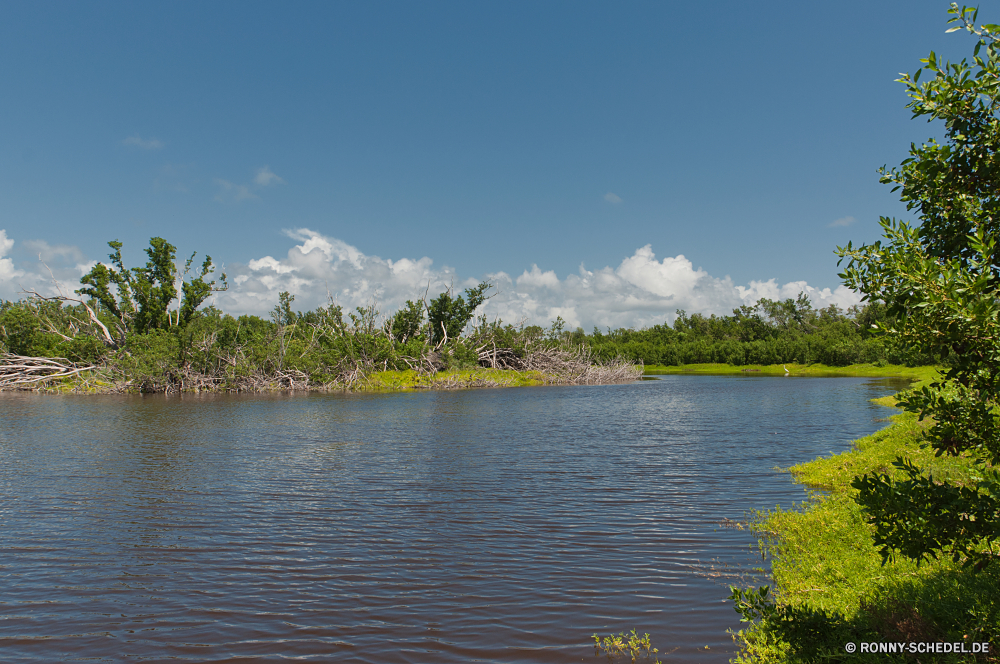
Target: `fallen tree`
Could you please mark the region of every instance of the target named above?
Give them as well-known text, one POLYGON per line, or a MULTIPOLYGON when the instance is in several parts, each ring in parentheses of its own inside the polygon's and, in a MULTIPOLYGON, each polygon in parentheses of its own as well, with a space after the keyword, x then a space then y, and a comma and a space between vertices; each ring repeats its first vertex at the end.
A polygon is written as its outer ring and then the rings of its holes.
POLYGON ((10 388, 23 389, 28 389, 43 385, 49 382, 78 376, 84 372, 96 371, 99 367, 95 365, 82 365, 63 358, 33 357, 22 356, 3 352, 0 356, 0 389, 10 388))

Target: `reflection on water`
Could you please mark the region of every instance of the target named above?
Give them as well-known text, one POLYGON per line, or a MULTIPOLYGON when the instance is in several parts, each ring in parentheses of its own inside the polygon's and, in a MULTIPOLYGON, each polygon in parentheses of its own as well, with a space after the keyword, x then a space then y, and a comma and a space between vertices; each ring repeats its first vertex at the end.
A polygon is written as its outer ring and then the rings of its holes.
POLYGON ((727 662, 733 647, 725 629, 739 626, 724 584, 754 565, 748 533, 719 526, 724 518, 740 519, 745 510, 802 500, 804 491, 774 469, 845 449, 851 440, 875 430, 888 411, 867 401, 901 388, 900 382, 853 378, 673 377, 604 387, 557 387, 383 395, 62 397, 0 394, 0 647, 4 661, 150 661, 537 662, 595 661, 588 635, 633 629, 650 633, 668 661, 727 662))

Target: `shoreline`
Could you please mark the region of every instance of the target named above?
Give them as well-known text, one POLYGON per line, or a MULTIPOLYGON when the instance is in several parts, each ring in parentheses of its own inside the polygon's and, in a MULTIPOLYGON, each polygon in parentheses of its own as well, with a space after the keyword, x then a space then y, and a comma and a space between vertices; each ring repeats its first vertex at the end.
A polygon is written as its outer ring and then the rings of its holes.
POLYGON ((340 391, 356 393, 515 387, 582 384, 617 384, 659 375, 700 375, 822 377, 870 377, 903 378, 912 381, 927 381, 936 371, 934 367, 877 366, 868 364, 833 367, 821 364, 805 365, 796 364, 735 366, 723 364, 694 364, 671 366, 635 364, 614 376, 597 371, 594 375, 552 374, 536 370, 495 369, 486 367, 444 370, 433 373, 412 370, 385 370, 359 376, 348 382, 317 382, 301 372, 291 372, 263 377, 208 378, 197 374, 185 375, 168 374, 151 378, 125 380, 115 377, 112 369, 105 367, 84 370, 74 375, 41 380, 31 385, 0 387, 0 392, 33 392, 53 394, 191 393, 215 392, 220 393, 327 392, 340 391))
MULTIPOLYGON (((821 457, 787 468, 794 482, 805 485, 811 494, 804 502, 789 509, 761 510, 750 513, 747 526, 754 532, 762 556, 771 562, 771 598, 763 604, 773 609, 751 611, 749 625, 730 634, 740 650, 731 661, 735 664, 775 664, 799 661, 885 662, 886 654, 845 653, 845 643, 900 642, 958 642, 987 641, 1000 632, 1000 570, 990 568, 978 574, 947 557, 917 563, 901 556, 884 562, 873 542, 871 526, 854 498, 858 491, 851 486, 853 478, 870 472, 893 473, 893 461, 901 456, 936 476, 960 481, 973 478, 976 469, 968 458, 935 457, 933 450, 922 445, 921 433, 929 425, 914 414, 896 410, 888 427, 854 441, 850 450, 828 457, 821 457), (807 622, 810 636, 801 632, 807 622)), ((909 369, 913 390, 931 381, 937 371, 933 366, 909 369)), ((871 400, 885 407, 896 407, 896 395, 871 400)), ((984 661, 971 656, 930 660, 956 662, 984 661)))
POLYGON ((328 392, 364 393, 369 392, 387 393, 432 390, 521 387, 551 385, 618 384, 642 379, 641 365, 635 365, 633 370, 626 369, 626 378, 596 371, 594 375, 558 375, 535 370, 496 369, 485 367, 443 370, 435 373, 419 372, 413 369, 376 371, 356 378, 347 384, 334 381, 324 383, 312 381, 307 375, 253 378, 250 387, 241 378, 215 379, 210 383, 199 375, 188 379, 172 375, 160 377, 152 384, 135 380, 116 380, 106 368, 91 370, 72 376, 41 380, 28 386, 0 386, 0 392, 32 392, 46 394, 162 394, 195 393, 265 394, 283 392, 319 393, 328 392))
POLYGON ((797 364, 754 365, 738 366, 723 364, 690 364, 677 366, 645 365, 645 375, 722 375, 779 376, 786 375, 785 366, 789 376, 821 377, 868 377, 905 378, 915 381, 929 380, 936 372, 938 368, 929 366, 911 367, 899 365, 888 365, 880 366, 869 364, 858 364, 839 367, 820 364, 803 365, 797 364))

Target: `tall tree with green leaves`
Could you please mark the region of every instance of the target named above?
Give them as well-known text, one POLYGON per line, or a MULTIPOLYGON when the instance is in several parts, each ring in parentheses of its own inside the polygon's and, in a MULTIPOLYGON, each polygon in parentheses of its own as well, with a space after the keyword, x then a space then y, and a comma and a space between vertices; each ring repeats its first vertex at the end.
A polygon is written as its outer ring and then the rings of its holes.
POLYGON ((945 555, 980 569, 997 560, 1000 535, 1000 418, 997 413, 1000 390, 1000 193, 1000 25, 977 25, 977 10, 951 4, 950 32, 964 29, 976 38, 972 61, 946 62, 932 52, 913 76, 903 74, 913 116, 944 123, 944 139, 911 146, 910 155, 898 168, 881 170, 881 182, 894 185, 909 209, 918 212, 918 224, 882 217, 883 240, 870 245, 839 247, 838 253, 847 263, 843 283, 863 293, 866 299, 884 302, 887 320, 880 324, 884 332, 928 354, 948 358, 950 367, 940 379, 902 399, 902 407, 932 421, 925 436, 938 455, 972 455, 980 465, 977 482, 960 486, 930 476, 909 462, 898 458, 895 473, 874 473, 855 479, 859 500, 875 529, 875 540, 886 560, 900 553, 917 560, 945 555))
POLYGON ((436 344, 449 339, 455 339, 460 336, 474 316, 476 309, 488 299, 486 292, 493 286, 488 282, 483 282, 474 287, 465 289, 465 297, 452 295, 450 291, 443 292, 438 297, 431 300, 427 307, 427 314, 432 344, 436 344))
POLYGON ((161 237, 153 237, 145 251, 148 257, 146 266, 125 268, 121 252, 122 243, 116 240, 107 244, 113 249, 109 257, 111 265, 99 263, 80 279, 83 287, 75 292, 98 301, 103 309, 115 318, 121 331, 145 333, 155 329, 186 326, 202 303, 215 291, 224 290, 228 287, 225 274, 221 274, 220 285, 214 280, 206 282, 206 277, 215 270, 211 257, 207 255, 195 277, 188 278, 196 253, 187 259, 182 273, 175 264, 176 248, 161 237), (177 283, 181 281, 181 299, 175 310, 171 310, 172 303, 178 299, 177 283))

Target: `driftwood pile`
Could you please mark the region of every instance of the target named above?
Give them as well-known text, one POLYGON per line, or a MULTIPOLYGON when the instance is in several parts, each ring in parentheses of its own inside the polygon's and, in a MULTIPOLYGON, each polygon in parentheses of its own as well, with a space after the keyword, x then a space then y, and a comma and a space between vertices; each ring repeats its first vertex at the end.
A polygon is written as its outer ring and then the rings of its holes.
POLYGON ((546 383, 575 384, 603 384, 634 381, 642 377, 643 367, 620 357, 608 362, 602 363, 595 359, 588 348, 582 346, 572 349, 539 345, 520 352, 512 348, 482 347, 478 349, 479 362, 480 366, 501 369, 511 369, 519 371, 537 371, 543 374, 546 383))
POLYGON ((96 370, 98 366, 78 364, 63 358, 30 357, 4 353, 0 355, 0 388, 29 389, 52 380, 77 376, 82 372, 96 370))
POLYGON ((144 378, 119 382, 113 391, 149 393, 171 393, 213 391, 236 392, 266 392, 282 390, 307 390, 315 387, 307 373, 293 369, 277 370, 270 374, 261 372, 240 376, 211 375, 185 368, 178 371, 172 371, 162 376, 144 378))
MULTIPOLYGON (((0 389, 31 390, 51 388, 53 382, 68 378, 84 379, 75 387, 109 392, 172 393, 211 391, 242 392, 261 392, 284 390, 364 389, 372 373, 389 368, 387 363, 343 362, 341 366, 327 368, 326 373, 334 379, 329 383, 317 383, 306 373, 295 369, 259 370, 236 376, 234 372, 202 373, 189 368, 164 367, 162 374, 134 376, 113 361, 103 366, 75 363, 63 358, 27 357, 6 353, 0 355, 0 389)), ((478 349, 479 366, 497 369, 538 372, 537 377, 548 384, 603 384, 634 381, 641 377, 643 368, 621 358, 608 362, 597 362, 586 347, 570 349, 538 344, 524 349, 484 347, 478 349)), ((514 377, 491 375, 437 379, 427 386, 436 389, 507 386, 515 382, 514 377)), ((445 366, 442 352, 436 349, 419 358, 400 358, 421 374, 433 375, 445 366)))

